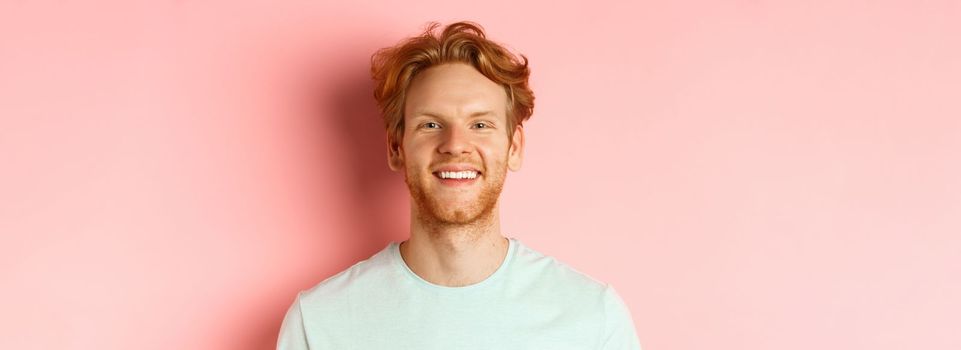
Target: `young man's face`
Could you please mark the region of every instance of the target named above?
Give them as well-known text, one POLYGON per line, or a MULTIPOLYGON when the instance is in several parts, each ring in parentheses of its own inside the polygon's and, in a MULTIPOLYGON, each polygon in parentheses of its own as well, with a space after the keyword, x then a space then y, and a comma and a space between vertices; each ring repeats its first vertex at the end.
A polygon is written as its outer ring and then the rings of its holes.
POLYGON ((398 152, 389 151, 389 163, 392 170, 405 172, 405 179, 422 219, 439 224, 463 225, 491 215, 503 186, 507 169, 518 170, 521 166, 523 143, 523 130, 518 125, 509 141, 507 115, 508 97, 503 87, 488 79, 470 65, 455 63, 436 66, 419 73, 412 82, 407 93, 404 113, 405 123, 403 142, 398 152))

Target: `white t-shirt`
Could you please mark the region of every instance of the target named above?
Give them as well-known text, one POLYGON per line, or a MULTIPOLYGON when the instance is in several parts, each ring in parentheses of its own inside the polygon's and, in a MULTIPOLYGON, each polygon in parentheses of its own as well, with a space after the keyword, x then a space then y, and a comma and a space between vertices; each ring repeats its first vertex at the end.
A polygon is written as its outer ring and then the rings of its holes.
POLYGON ((545 350, 596 349, 639 350, 640 346, 629 310, 613 288, 571 268, 551 257, 530 249, 515 238, 509 238, 509 248, 505 259, 494 273, 479 283, 461 287, 449 287, 429 283, 411 271, 400 255, 398 242, 393 242, 376 254, 298 294, 282 322, 277 346, 278 350, 377 349, 459 349, 541 349, 545 350))

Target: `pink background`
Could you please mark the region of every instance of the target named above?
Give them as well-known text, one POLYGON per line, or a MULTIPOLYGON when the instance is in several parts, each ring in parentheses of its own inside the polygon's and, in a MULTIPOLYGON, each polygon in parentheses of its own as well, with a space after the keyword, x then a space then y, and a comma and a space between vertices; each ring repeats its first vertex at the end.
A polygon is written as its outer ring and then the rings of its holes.
POLYGON ((954 1, 739 1, 726 2, 574 3, 495 1, 461 3, 368 1, 344 2, 101 1, 95 6, 76 1, 4 1, 0 11, 0 349, 271 349, 283 315, 297 293, 406 236, 408 206, 402 177, 387 170, 383 132, 373 103, 367 71, 371 52, 419 31, 426 21, 477 20, 493 37, 531 58, 537 105, 528 126, 525 168, 509 175, 502 202, 504 232, 616 288, 631 308, 644 349, 961 349, 961 28, 961 3, 954 1))

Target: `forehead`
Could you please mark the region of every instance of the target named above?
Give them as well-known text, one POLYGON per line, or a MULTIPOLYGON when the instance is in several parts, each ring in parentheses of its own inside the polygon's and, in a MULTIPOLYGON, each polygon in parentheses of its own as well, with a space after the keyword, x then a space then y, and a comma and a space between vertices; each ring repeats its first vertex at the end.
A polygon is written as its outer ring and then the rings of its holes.
POLYGON ((459 63, 453 63, 432 67, 418 74, 411 83, 407 93, 405 108, 405 115, 412 117, 427 114, 450 117, 468 116, 475 113, 485 111, 493 111, 497 116, 504 117, 507 106, 507 95, 503 87, 486 77, 470 65, 459 63))

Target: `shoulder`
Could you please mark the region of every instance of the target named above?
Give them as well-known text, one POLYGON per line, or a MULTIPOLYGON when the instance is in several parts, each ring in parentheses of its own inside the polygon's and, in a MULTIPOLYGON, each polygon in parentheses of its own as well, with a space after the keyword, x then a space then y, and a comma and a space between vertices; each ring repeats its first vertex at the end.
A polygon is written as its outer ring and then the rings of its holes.
POLYGON ((641 349, 628 306, 612 285, 599 280, 551 256, 546 255, 528 247, 522 247, 518 251, 517 260, 522 267, 520 269, 531 284, 527 289, 529 294, 536 295, 540 299, 555 302, 563 302, 566 308, 575 312, 579 319, 587 320, 583 327, 597 326, 598 335, 597 340, 601 349, 641 349))
POLYGON ((335 304, 363 290, 373 288, 383 288, 383 284, 391 282, 396 273, 391 261, 391 243, 380 251, 368 258, 357 262, 351 266, 299 293, 300 303, 305 304, 318 304, 322 303, 329 304, 335 304))
POLYGON ((584 272, 553 256, 545 254, 524 244, 518 244, 515 261, 517 265, 515 270, 521 279, 553 293, 559 293, 563 295, 586 297, 600 301, 608 297, 608 284, 584 272))

